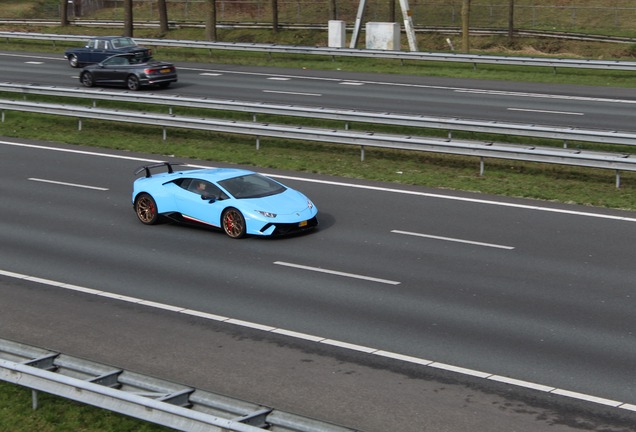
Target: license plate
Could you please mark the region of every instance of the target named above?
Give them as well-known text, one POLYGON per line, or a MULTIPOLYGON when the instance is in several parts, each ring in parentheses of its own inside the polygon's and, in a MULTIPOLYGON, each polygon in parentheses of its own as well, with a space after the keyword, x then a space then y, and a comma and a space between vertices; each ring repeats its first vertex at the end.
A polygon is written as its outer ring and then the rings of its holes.
POLYGON ((161 73, 170 73, 171 71, 171 69, 169 68, 163 68, 165 69, 161 69, 160 72, 161 73))
POLYGON ((308 221, 303 221, 299 223, 299 227, 304 227, 308 225, 308 221))

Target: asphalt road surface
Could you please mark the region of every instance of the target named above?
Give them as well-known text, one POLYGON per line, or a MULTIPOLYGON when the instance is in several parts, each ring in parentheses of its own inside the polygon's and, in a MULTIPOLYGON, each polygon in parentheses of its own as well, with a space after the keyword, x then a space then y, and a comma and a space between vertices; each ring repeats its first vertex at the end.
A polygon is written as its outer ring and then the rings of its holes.
MULTIPOLYGON (((462 118, 521 123, 589 128, 624 131, 634 131, 633 108, 636 101, 636 89, 540 84, 379 74, 223 65, 184 63, 177 62, 179 82, 164 90, 155 90, 165 94, 299 105, 462 118)), ((0 51, 0 74, 2 81, 74 87, 79 86, 79 69, 70 68, 63 57, 63 53, 55 54, 24 53, 0 51)))
POLYGON ((636 218, 634 213, 288 173, 266 171, 312 198, 319 208, 320 227, 316 232, 291 238, 231 240, 219 232, 166 224, 150 227, 139 224, 132 210, 130 193, 133 169, 158 156, 5 139, 0 145, 2 216, 0 223, 0 336, 154 375, 365 431, 584 430, 636 430, 635 341, 633 244, 636 239, 636 218), (25 275, 47 279, 39 282, 24 279, 25 275), (62 284, 84 288, 82 293, 62 284), (154 303, 141 304, 127 297, 154 303))

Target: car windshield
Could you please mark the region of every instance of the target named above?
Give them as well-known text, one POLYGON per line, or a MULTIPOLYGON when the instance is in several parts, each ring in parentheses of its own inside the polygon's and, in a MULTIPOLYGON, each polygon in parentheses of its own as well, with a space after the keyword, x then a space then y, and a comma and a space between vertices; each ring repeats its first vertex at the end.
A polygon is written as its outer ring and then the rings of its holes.
POLYGON ((135 46, 136 44, 133 39, 127 37, 123 37, 121 38, 113 39, 112 42, 113 47, 117 49, 120 48, 130 47, 131 46, 135 46))
POLYGON ((217 182, 233 196, 238 199, 253 198, 257 198, 279 194, 285 191, 287 189, 280 184, 264 176, 257 174, 250 174, 241 176, 217 182))

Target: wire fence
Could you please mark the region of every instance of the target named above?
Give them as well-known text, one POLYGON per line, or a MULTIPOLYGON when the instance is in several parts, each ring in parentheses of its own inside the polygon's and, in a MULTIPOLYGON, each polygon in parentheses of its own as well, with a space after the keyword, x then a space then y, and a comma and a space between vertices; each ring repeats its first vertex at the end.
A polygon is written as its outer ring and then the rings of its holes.
MULTIPOLYGON (((514 0, 514 23, 516 29, 570 31, 611 35, 636 36, 636 3, 632 0, 514 0)), ((333 17, 351 23, 355 20, 359 0, 277 0, 279 22, 303 24, 323 24, 333 17)), ((414 24, 420 26, 443 27, 456 27, 461 25, 462 0, 409 0, 414 24)), ((216 0, 218 20, 230 22, 252 22, 267 23, 272 21, 272 0, 216 0)), ((492 28, 508 28, 509 0, 471 0, 471 27, 492 28)), ((74 18, 123 19, 123 0, 69 0, 69 15, 74 18)), ((170 20, 202 21, 205 14, 206 0, 167 0, 170 20)), ((394 17, 400 22, 399 0, 367 0, 365 21, 389 21, 394 17), (396 5, 394 11, 389 10, 392 4, 396 5)), ((59 1, 47 2, 48 7, 41 7, 30 12, 28 16, 1 16, 12 12, 8 9, 0 12, 0 18, 35 18, 54 19, 59 17, 59 1)), ((156 0, 134 0, 134 19, 158 20, 158 13, 156 0)))

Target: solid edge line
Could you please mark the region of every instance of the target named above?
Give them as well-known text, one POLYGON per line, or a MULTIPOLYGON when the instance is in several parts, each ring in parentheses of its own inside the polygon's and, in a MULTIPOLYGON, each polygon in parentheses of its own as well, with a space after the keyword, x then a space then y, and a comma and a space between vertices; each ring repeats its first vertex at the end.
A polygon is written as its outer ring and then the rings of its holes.
POLYGON ((29 281, 58 288, 81 292, 159 309, 197 317, 287 336, 357 351, 392 359, 448 371, 465 375, 503 383, 517 387, 539 391, 588 402, 636 412, 636 405, 543 385, 491 374, 484 372, 432 361, 364 346, 278 328, 189 309, 180 308, 170 305, 107 292, 51 280, 3 270, 0 269, 0 276, 29 281))

